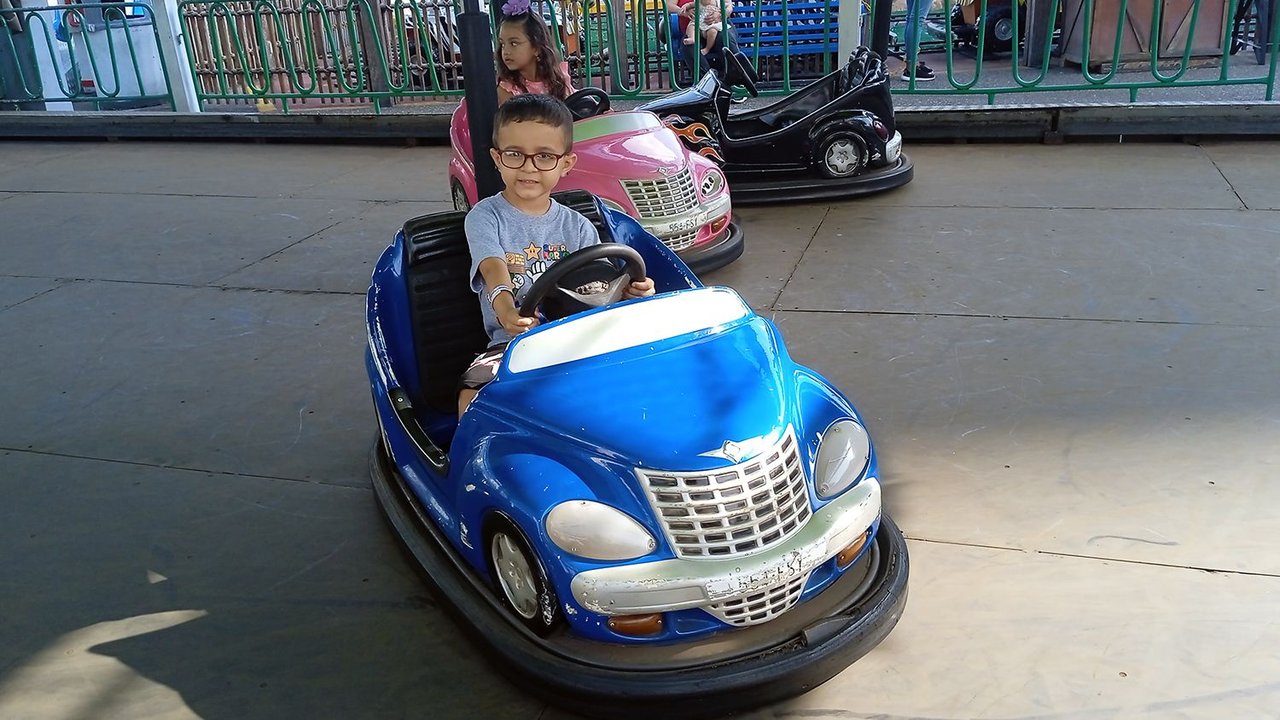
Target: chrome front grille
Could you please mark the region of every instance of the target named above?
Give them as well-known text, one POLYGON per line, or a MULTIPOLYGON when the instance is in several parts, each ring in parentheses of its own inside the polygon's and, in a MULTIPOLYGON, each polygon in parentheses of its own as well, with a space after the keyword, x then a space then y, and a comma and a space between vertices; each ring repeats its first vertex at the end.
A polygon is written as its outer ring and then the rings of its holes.
POLYGON ((811 573, 805 573, 803 576, 754 593, 730 600, 709 605, 704 609, 718 619, 735 626, 748 626, 766 622, 789 610, 799 599, 811 573))
POLYGON ((675 554, 682 558, 713 559, 751 554, 779 543, 799 530, 810 517, 811 509, 793 430, 789 426, 782 439, 764 452, 745 462, 708 472, 665 472, 636 469, 675 554))
POLYGON ((691 172, 686 168, 673 176, 647 180, 622 180, 623 188, 635 206, 640 219, 663 218, 688 212, 698 205, 691 172))
POLYGON ((695 242, 698 235, 699 229, 695 228, 694 230, 680 233, 664 238, 660 238, 663 243, 673 252, 677 252, 691 247, 695 242))

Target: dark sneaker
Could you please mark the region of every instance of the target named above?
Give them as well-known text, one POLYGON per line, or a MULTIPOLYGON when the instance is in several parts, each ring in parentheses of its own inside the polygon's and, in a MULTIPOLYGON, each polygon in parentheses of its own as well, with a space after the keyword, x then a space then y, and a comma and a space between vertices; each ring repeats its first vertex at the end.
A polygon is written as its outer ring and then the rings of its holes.
MULTIPOLYGON (((930 81, 934 79, 935 75, 934 71, 927 66, 924 62, 920 61, 916 66, 914 76, 917 81, 930 81)), ((905 68, 899 78, 904 81, 910 81, 912 74, 909 68, 905 68)))

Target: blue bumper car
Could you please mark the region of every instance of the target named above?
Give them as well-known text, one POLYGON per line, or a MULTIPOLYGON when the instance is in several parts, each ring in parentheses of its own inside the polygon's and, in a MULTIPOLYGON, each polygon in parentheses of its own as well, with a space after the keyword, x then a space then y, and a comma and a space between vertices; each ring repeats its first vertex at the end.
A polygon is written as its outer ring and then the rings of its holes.
POLYGON ((580 193, 560 198, 595 221, 605 242, 560 260, 529 292, 551 319, 512 341, 492 383, 483 388, 459 422, 455 413, 458 377, 486 342, 476 297, 469 287, 469 258, 459 211, 408 221, 377 263, 367 298, 367 366, 380 434, 369 459, 373 488, 393 529, 480 647, 517 682, 549 701, 577 712, 614 717, 722 715, 801 693, 831 678, 878 644, 892 630, 905 606, 908 562, 904 539, 882 507, 876 455, 854 405, 818 374, 791 361, 777 328, 728 288, 703 287, 678 258, 631 219, 580 193), (639 272, 653 278, 659 292, 651 298, 573 306, 582 269, 621 278, 639 272))

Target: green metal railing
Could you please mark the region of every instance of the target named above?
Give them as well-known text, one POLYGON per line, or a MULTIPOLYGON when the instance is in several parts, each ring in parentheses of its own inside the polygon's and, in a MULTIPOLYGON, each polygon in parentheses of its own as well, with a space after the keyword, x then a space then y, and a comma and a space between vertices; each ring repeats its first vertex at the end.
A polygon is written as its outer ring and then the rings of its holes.
POLYGON ((174 109, 169 72, 163 57, 151 6, 136 2, 112 2, 50 7, 26 7, 0 13, 0 65, 0 103, 10 102, 24 109, 49 103, 70 102, 77 108, 110 109, 161 105, 174 109))
MULTIPOLYGON (((1255 64, 1251 53, 1234 54, 1240 43, 1263 34, 1255 22, 1233 23, 1241 0, 1186 0, 1175 17, 1171 4, 1149 0, 1030 0, 975 0, 958 10, 951 0, 938 0, 922 37, 920 57, 939 71, 934 83, 893 80, 893 93, 955 104, 971 97, 989 104, 1022 96, 1058 102, 1197 99, 1190 89, 1215 87, 1245 100, 1273 100, 1277 73, 1276 35, 1280 35, 1280 15, 1269 18, 1271 40, 1265 65, 1255 64), (1000 43, 993 43, 988 22, 963 20, 994 16, 1005 17, 1000 43), (1150 22, 1136 28, 1129 19, 1150 9, 1150 22)), ((208 109, 237 104, 291 110, 363 105, 379 112, 395 104, 460 97, 463 83, 457 21, 460 0, 178 0, 178 21, 199 104, 208 109)), ((107 108, 150 103, 174 106, 172 87, 150 6, 138 1, 17 9, 5 16, 19 18, 20 33, 0 21, 0 50, 25 59, 0 72, 0 88, 10 104, 68 100, 77 107, 107 108)), ((617 98, 653 97, 697 80, 700 70, 682 71, 664 0, 535 0, 533 8, 544 16, 578 86, 598 85, 617 98)), ((737 33, 740 47, 761 73, 765 94, 785 94, 841 66, 836 51, 841 0, 742 0, 734 5, 733 17, 750 19, 737 33), (783 52, 770 55, 759 41, 767 28, 783 52)), ((870 45, 868 24, 880 0, 843 0, 863 15, 862 42, 870 45)), ((904 0, 895 0, 890 49, 900 48, 904 0)), ((896 77, 903 63, 889 58, 887 64, 896 77)))
POLYGON ((450 22, 456 13, 452 3, 432 3, 398 0, 386 4, 365 0, 326 3, 321 0, 181 1, 178 9, 197 97, 202 104, 277 101, 286 112, 292 107, 358 102, 381 108, 393 100, 436 98, 461 95, 460 60, 440 53, 441 43, 456 42, 456 35, 446 35, 435 14, 442 8, 450 22))
MULTIPOLYGON (((1044 0, 1049 6, 1047 17, 1053 21, 1040 35, 1040 43, 1030 47, 1024 27, 1027 10, 1020 2, 1010 3, 1011 47, 1032 60, 1024 65, 1019 63, 1017 51, 1007 64, 1008 77, 990 78, 986 24, 978 24, 971 57, 958 56, 956 43, 945 41, 955 36, 954 16, 947 12, 933 28, 939 30, 945 55, 945 86, 929 88, 912 79, 906 88, 894 88, 903 94, 983 96, 988 104, 994 104, 1000 95, 1036 92, 1065 92, 1122 91, 1130 103, 1139 101, 1141 91, 1187 88, 1258 86, 1262 100, 1273 101, 1277 68, 1276 36, 1280 17, 1270 17, 1270 51, 1268 64, 1259 66, 1234 53, 1242 39, 1238 31, 1256 34, 1259 29, 1256 22, 1236 27, 1232 22, 1241 0, 1195 0, 1169 40, 1165 3, 1152 3, 1149 28, 1124 27, 1136 0, 1118 0, 1116 12, 1120 22, 1101 28, 1093 21, 1101 0, 1044 0), (1051 58, 1072 56, 1063 65, 1075 65, 1077 72, 1051 69, 1051 58), (1145 40, 1145 47, 1126 48, 1126 40, 1136 36, 1145 40)), ((976 17, 986 17, 994 0, 980 0, 976 17)))
MULTIPOLYGON (((180 11, 200 99, 206 103, 268 100, 281 104, 372 103, 375 109, 397 101, 458 96, 463 89, 455 17, 459 9, 453 0, 182 0, 180 11)), ((1100 25, 1103 1, 1125 19, 1132 3, 1151 0, 1047 0, 1049 26, 1042 29, 1036 47, 1027 47, 1026 5, 1008 0, 973 0, 976 17, 983 18, 1005 1, 1013 35, 1002 40, 1015 52, 992 53, 985 21, 961 28, 951 5, 938 3, 922 36, 921 57, 939 67, 939 81, 928 85, 914 80, 893 83, 895 94, 973 96, 993 105, 1000 96, 1030 93, 1081 93, 1100 90, 1119 91, 1131 103, 1144 91, 1207 87, 1258 86, 1258 99, 1273 99, 1276 75, 1275 52, 1266 66, 1250 66, 1233 54, 1232 18, 1240 0, 1194 0, 1186 16, 1169 26, 1164 4, 1155 4, 1145 46, 1138 52, 1122 43, 1125 36, 1143 32, 1116 22, 1100 25), (1069 49, 1085 51, 1072 62, 1069 49)), ((544 15, 578 85, 599 85, 620 99, 659 95, 696 79, 699 71, 681 73, 669 35, 669 13, 661 0, 541 0, 533 6, 544 15)), ((746 0, 735 5, 736 17, 767 17, 781 24, 782 45, 790 49, 793 21, 803 9, 810 24, 814 7, 822 7, 824 51, 765 57, 757 33, 738 31, 740 46, 765 77, 765 93, 784 94, 840 66, 835 53, 839 0, 786 3, 746 0)), ((878 1, 844 1, 870 18, 878 1)), ((895 38, 902 38, 902 0, 898 0, 893 27, 895 38)))

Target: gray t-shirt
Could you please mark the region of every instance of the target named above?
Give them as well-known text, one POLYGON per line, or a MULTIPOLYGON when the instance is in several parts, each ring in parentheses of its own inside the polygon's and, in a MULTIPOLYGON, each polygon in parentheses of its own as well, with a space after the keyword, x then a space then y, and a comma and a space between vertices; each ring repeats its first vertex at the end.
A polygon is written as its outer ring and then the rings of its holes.
POLYGON ((517 308, 527 294, 529 287, 551 264, 568 254, 601 241, 596 229, 583 215, 552 200, 548 212, 540 216, 527 215, 514 207, 499 194, 479 201, 465 216, 465 230, 471 254, 471 288, 479 294, 485 328, 492 345, 510 340, 511 336, 502 328, 487 297, 483 278, 479 272, 480 262, 491 257, 504 258, 513 281, 517 308))

